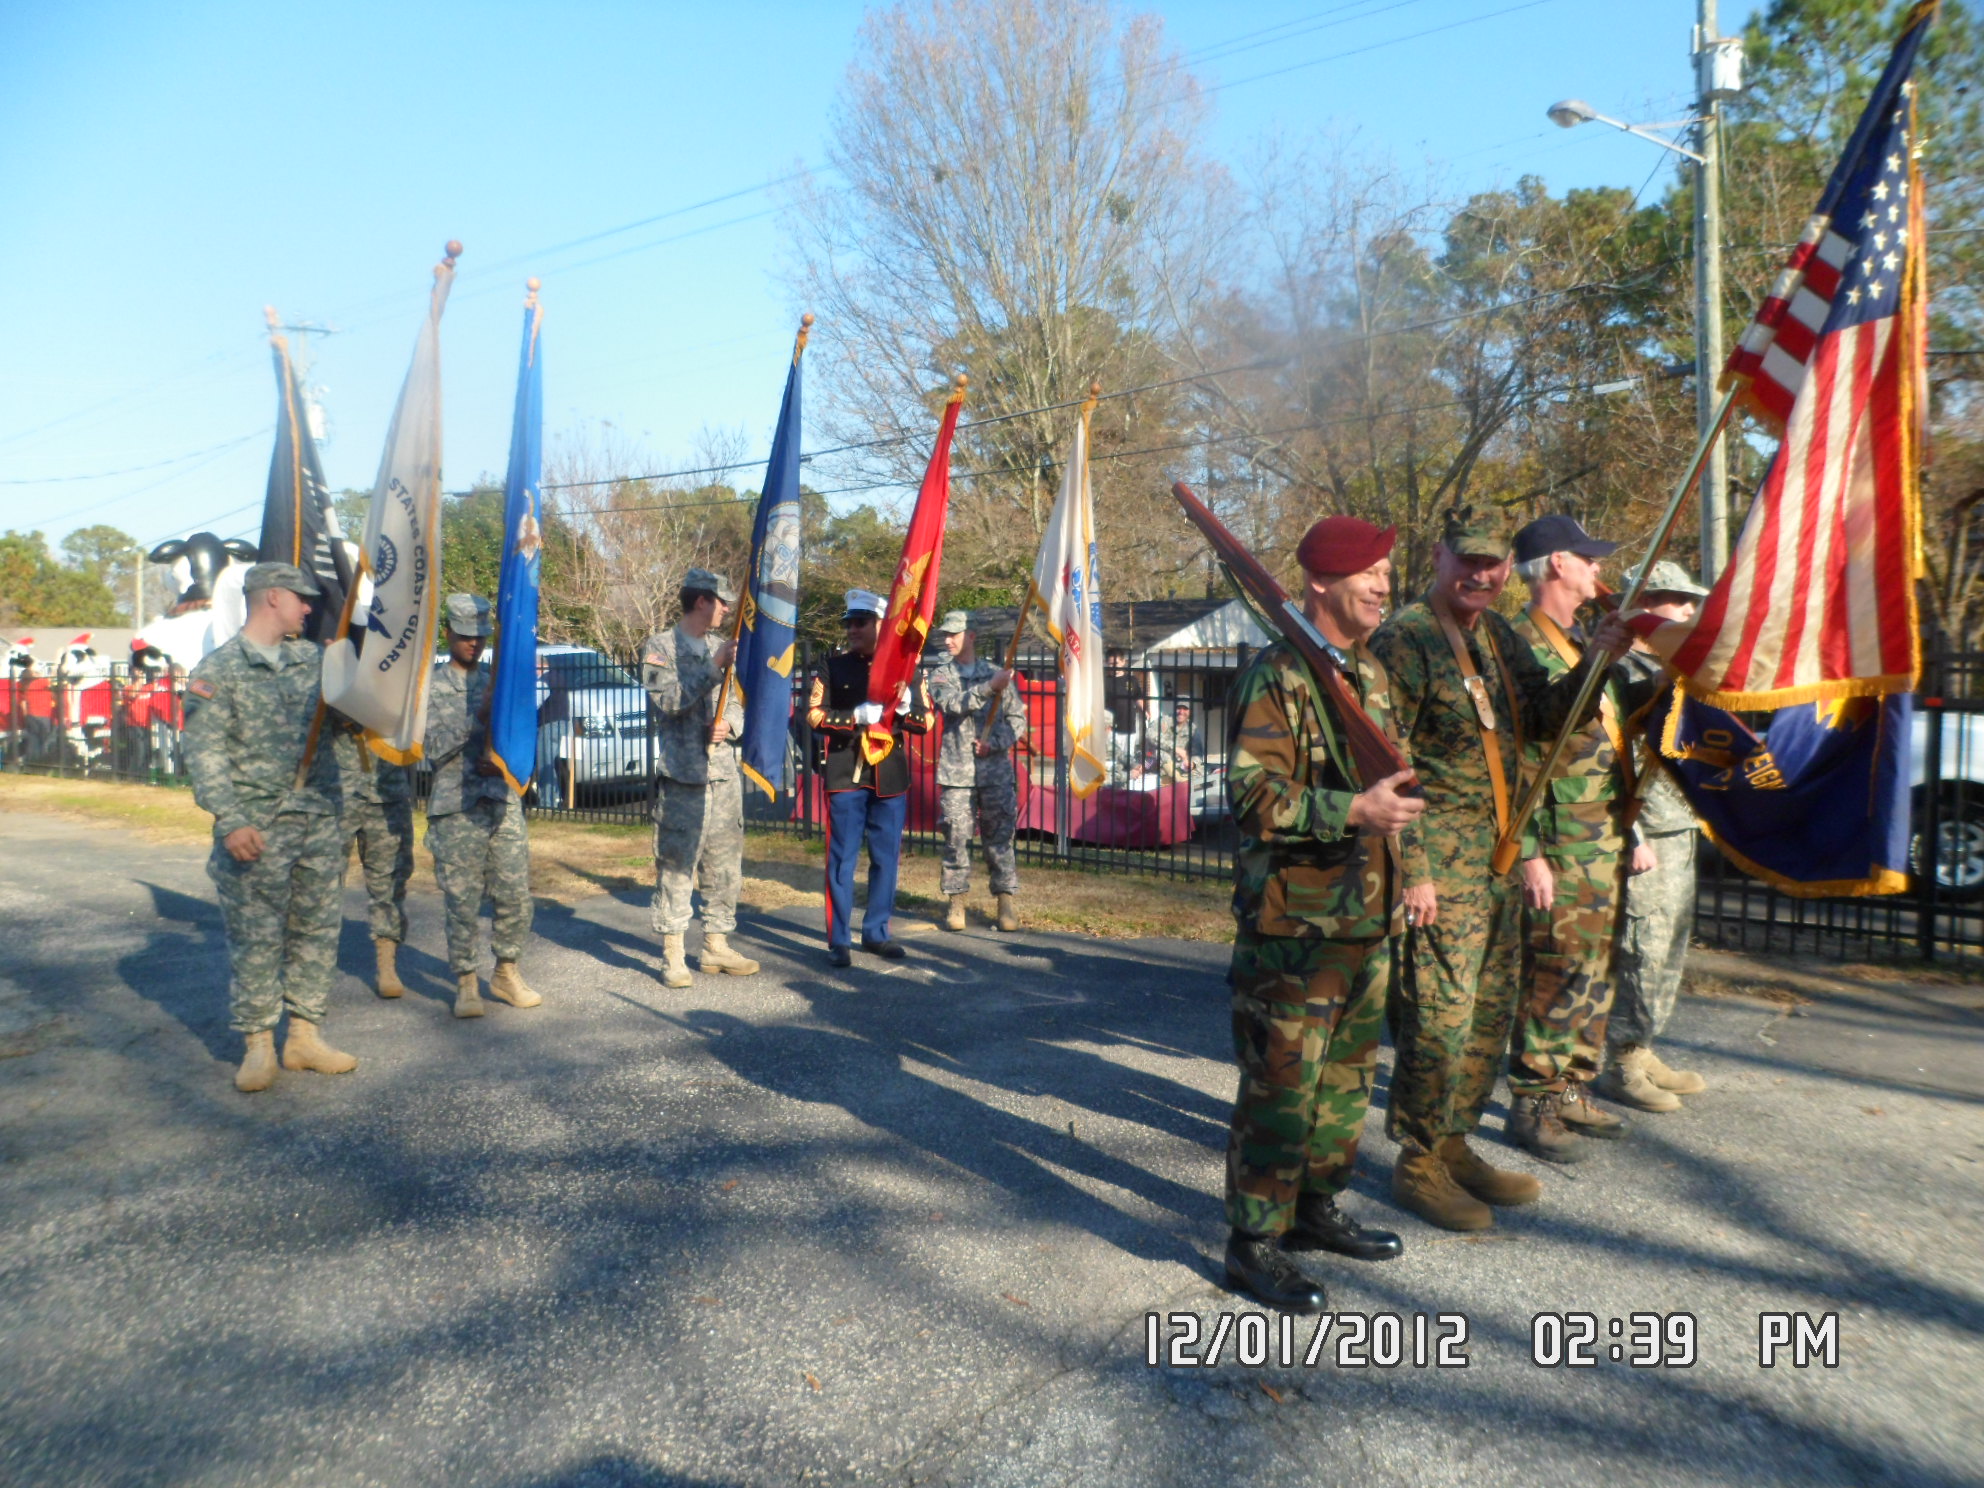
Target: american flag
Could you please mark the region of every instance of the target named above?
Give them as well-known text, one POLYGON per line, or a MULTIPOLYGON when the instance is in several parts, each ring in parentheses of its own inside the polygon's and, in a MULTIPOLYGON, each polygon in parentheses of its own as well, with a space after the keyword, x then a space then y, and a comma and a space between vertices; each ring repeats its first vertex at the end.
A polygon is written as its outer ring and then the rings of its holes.
POLYGON ((1739 398, 1781 435, 1781 445, 1745 522, 1733 559, 1691 624, 1642 619, 1639 626, 1696 697, 1726 708, 1773 709, 1808 700, 1909 690, 1920 667, 1916 602, 1925 295, 1921 187, 1912 163, 1913 66, 1934 0, 1916 7, 1799 244, 1731 359, 1724 380, 1740 384, 1739 398))

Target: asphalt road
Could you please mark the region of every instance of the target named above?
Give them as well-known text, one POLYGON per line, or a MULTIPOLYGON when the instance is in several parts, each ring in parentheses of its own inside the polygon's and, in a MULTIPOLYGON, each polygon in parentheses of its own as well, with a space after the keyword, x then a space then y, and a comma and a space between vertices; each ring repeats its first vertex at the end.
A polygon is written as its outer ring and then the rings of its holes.
MULTIPOLYGON (((501 1488, 844 1482, 995 1484, 1971 1484, 1984 1482, 1984 1002, 1967 992, 1831 994, 1796 1016, 1757 1001, 1685 999, 1671 1050, 1714 1083, 1680 1115, 1647 1118, 1485 1237, 1446 1236, 1397 1213, 1384 1196, 1392 1151, 1373 1122, 1351 1208, 1404 1233, 1408 1254, 1382 1266, 1313 1260, 1339 1312, 1402 1315, 1406 1362, 1355 1368, 1337 1350, 1355 1326, 1341 1316, 1313 1368, 1303 1322, 1289 1363, 1237 1364, 1233 1333, 1214 1368, 1146 1364, 1147 1314, 1189 1311, 1216 1327, 1222 1139, 1231 1087, 1219 946, 1042 935, 920 934, 905 965, 825 966, 815 911, 750 916, 739 939, 766 961, 761 975, 664 990, 644 905, 608 897, 541 907, 528 971, 546 1005, 460 1024, 449 1015, 437 902, 416 897, 408 998, 390 1004, 341 975, 328 1032, 363 1061, 349 1077, 286 1075, 264 1096, 234 1092, 220 924, 196 849, 148 845, 124 832, 17 814, 0 827, 0 1215, 0 1481, 13 1485, 497 1485, 501 1488), (1690 1314, 1696 1362, 1648 1370, 1602 1361, 1588 1370, 1531 1363, 1534 1314, 1690 1314), (1837 1313, 1838 1367, 1758 1367, 1759 1315, 1837 1313), (1465 1368, 1413 1364, 1412 1316, 1463 1314, 1465 1368)), ((370 950, 350 894, 342 964, 364 971, 370 950)))

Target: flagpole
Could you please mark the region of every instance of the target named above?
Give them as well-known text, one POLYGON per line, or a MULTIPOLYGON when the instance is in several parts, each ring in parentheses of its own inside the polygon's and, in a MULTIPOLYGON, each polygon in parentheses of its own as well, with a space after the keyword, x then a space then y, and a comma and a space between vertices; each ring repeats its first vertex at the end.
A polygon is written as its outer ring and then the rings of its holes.
MULTIPOLYGON (((1514 867, 1521 833, 1535 812, 1573 733, 1577 730, 1589 704, 1603 682, 1608 668, 1593 664, 1587 671, 1576 698, 1540 767, 1531 780, 1494 851, 1492 865, 1497 876, 1514 867)), ((1694 489, 1731 415, 1741 384, 1733 384, 1725 393, 1709 427, 1703 432, 1684 478, 1677 486, 1664 514, 1650 539, 1647 554, 1620 600, 1618 609, 1621 614, 1635 605, 1646 586, 1654 564, 1660 559, 1688 495, 1694 489)), ((1511 705, 1520 707, 1520 700, 1511 698, 1511 705)))
MULTIPOLYGON (((736 648, 741 639, 741 632, 746 610, 745 600, 751 591, 747 574, 732 621, 730 637, 732 652, 731 660, 724 668, 711 730, 711 743, 715 742, 716 730, 723 720, 728 694, 734 683, 736 648)), ((796 366, 803 355, 816 317, 810 312, 802 314, 800 331, 796 335, 791 365, 796 366)))
MULTIPOLYGON (((299 762, 292 787, 300 790, 305 782, 319 744, 322 728, 329 709, 322 693, 320 672, 320 689, 304 752, 299 762)), ((354 581, 348 586, 339 622, 332 644, 342 644, 347 635, 359 588, 358 575, 354 575, 354 581)), ((361 576, 364 570, 361 559, 361 576)))

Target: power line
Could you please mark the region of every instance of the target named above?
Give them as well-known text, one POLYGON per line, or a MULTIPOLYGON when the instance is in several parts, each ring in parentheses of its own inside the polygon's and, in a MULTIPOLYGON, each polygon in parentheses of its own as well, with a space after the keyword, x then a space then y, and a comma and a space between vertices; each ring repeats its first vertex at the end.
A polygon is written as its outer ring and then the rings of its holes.
MULTIPOLYGON (((49 477, 0 479, 0 486, 18 486, 78 482, 109 478, 159 469, 229 449, 265 436, 273 430, 271 426, 226 442, 145 465, 104 472, 49 477)), ((121 496, 112 500, 127 499, 121 496)))

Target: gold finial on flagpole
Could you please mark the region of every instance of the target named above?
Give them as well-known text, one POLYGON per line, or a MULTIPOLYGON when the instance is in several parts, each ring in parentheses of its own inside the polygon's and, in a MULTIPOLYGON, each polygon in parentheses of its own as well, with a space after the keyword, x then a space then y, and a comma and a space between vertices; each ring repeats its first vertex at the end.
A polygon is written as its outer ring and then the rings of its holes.
POLYGON ((954 404, 962 402, 965 396, 968 380, 967 374, 959 373, 954 380, 954 389, 947 401, 954 404))
POLYGON ((445 246, 445 260, 451 268, 463 251, 463 246, 459 240, 450 239, 445 246))
POLYGON ((536 309, 538 305, 537 295, 541 287, 541 280, 533 275, 526 282, 527 295, 525 302, 525 308, 536 309))
POLYGON ((800 329, 795 340, 794 359, 795 364, 806 348, 812 327, 815 323, 816 317, 810 312, 802 313, 800 329))
POLYGON ((265 321, 272 335, 279 330, 279 318, 278 313, 273 305, 264 305, 264 311, 265 321))
POLYGON ((1098 403, 1101 392, 1101 385, 1099 380, 1092 380, 1089 386, 1087 399, 1082 405, 1080 411, 1082 417, 1086 420, 1092 413, 1098 403))

